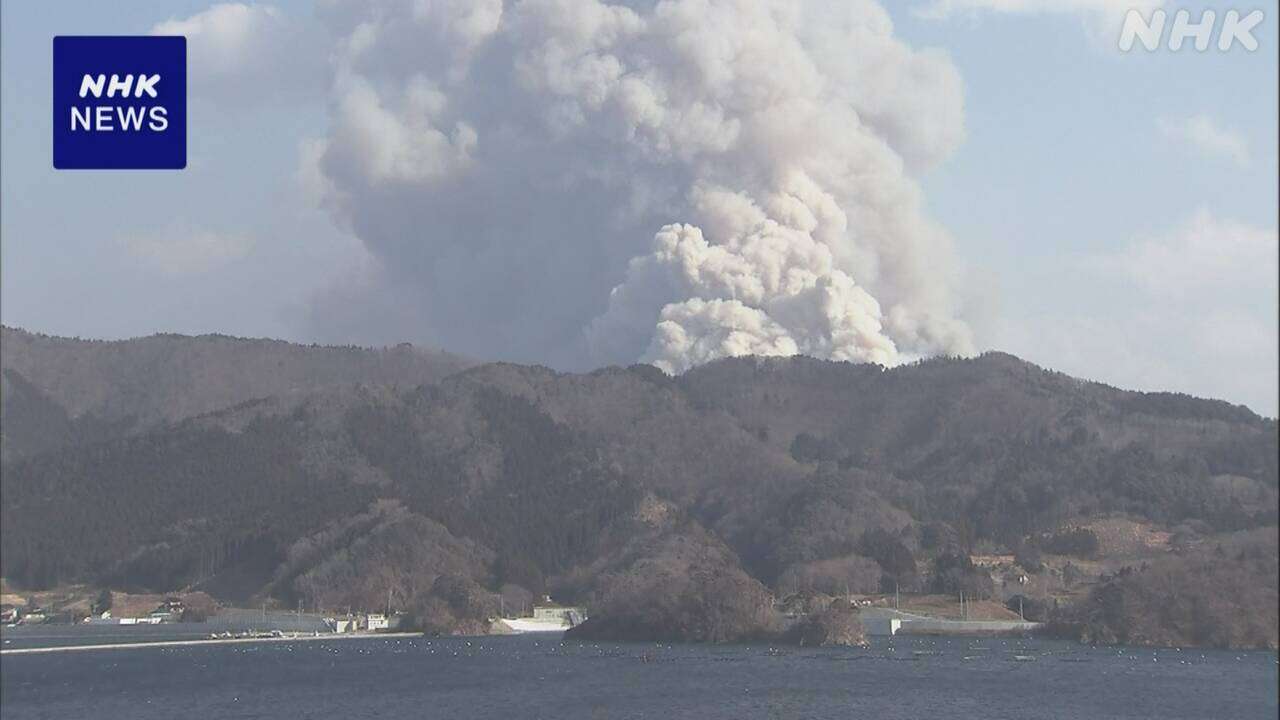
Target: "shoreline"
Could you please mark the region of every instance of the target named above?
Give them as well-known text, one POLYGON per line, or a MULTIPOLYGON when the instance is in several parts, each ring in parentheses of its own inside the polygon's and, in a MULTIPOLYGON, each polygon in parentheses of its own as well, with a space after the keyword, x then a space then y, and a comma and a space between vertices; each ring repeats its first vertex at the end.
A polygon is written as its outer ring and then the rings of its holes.
POLYGON ((423 637, 421 632, 391 632, 389 633, 332 633, 328 634, 254 638, 214 638, 183 640, 166 640, 38 647, 26 648, 0 649, 0 656, 62 652, 101 650, 117 650, 143 648, 193 646, 227 644, 296 642, 305 641, 407 638, 412 637, 423 637))

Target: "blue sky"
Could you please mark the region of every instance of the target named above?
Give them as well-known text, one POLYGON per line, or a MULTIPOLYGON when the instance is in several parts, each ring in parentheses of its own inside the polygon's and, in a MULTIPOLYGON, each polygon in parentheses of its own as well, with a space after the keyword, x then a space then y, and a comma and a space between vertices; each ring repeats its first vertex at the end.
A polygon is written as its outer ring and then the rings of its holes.
MULTIPOLYGON (((1001 349, 1074 375, 1136 389, 1168 389, 1228 399, 1274 417, 1277 412, 1277 10, 1271 6, 1256 34, 1259 51, 1121 53, 1114 47, 1122 3, 1060 0, 1021 3, 974 0, 941 17, 923 17, 924 2, 887 3, 898 39, 915 49, 936 48, 947 54, 963 82, 965 138, 950 157, 919 175, 927 213, 950 233, 963 274, 962 314, 974 329, 977 349, 1001 349)), ((57 172, 50 165, 50 40, 56 34, 143 34, 162 22, 188 18, 209 9, 208 2, 52 3, 5 4, 2 17, 0 294, 3 323, 60 335, 117 338, 160 332, 211 332, 305 340, 368 342, 360 333, 317 328, 316 298, 352 281, 371 260, 358 235, 319 206, 301 161, 306 141, 329 132, 330 100, 323 74, 329 50, 310 3, 277 2, 274 16, 309 53, 264 57, 261 72, 194 83, 189 114, 189 169, 179 172, 57 172), (270 76, 266 93, 252 89, 255 78, 270 76)), ((430 345, 439 338, 424 330, 402 338, 430 345)), ((1205 3, 1164 3, 1169 10, 1205 8, 1205 3)), ((1210 2, 1216 10, 1253 7, 1210 2)))
MULTIPOLYGON (((1097 256, 1107 257, 1139 241, 1176 236, 1197 212, 1271 231, 1270 255, 1275 256, 1277 177, 1276 13, 1273 9, 1257 32, 1259 51, 1121 53, 1093 34, 1075 15, 984 13, 942 23, 917 19, 908 12, 895 13, 899 32, 915 44, 944 46, 965 78, 967 140, 952 159, 924 180, 932 211, 956 236, 963 259, 990 279, 994 308, 984 343, 1077 375, 1137 389, 1165 388, 1235 400, 1274 417, 1276 413, 1276 265, 1259 269, 1258 278, 1238 299, 1226 273, 1199 302, 1205 323, 1220 314, 1251 317, 1238 350, 1193 327, 1178 304, 1087 269, 1097 256), (1202 115, 1237 134, 1248 145, 1249 161, 1245 167, 1161 134, 1159 120, 1202 115)), ((1230 9, 1231 3, 1187 4, 1171 7, 1230 9)))

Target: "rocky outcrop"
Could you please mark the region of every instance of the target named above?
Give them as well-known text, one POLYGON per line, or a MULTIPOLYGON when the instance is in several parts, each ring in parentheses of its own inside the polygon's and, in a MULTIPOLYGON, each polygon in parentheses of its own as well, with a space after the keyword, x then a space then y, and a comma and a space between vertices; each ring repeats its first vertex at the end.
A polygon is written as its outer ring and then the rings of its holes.
POLYGON ((823 611, 808 615, 791 626, 783 636, 783 640, 789 644, 810 647, 852 646, 866 646, 866 635, 856 609, 846 603, 836 602, 823 611))

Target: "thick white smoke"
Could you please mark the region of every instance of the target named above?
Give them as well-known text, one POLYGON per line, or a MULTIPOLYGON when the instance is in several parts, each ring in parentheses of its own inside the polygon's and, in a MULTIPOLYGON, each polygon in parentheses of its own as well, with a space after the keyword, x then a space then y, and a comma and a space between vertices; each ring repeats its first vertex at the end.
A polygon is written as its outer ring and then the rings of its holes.
POLYGON ((644 359, 674 372, 726 354, 800 354, 889 364, 936 352, 968 353, 972 346, 968 328, 957 316, 949 239, 922 214, 920 192, 911 175, 945 158, 963 137, 962 86, 945 56, 912 50, 894 38, 889 15, 874 1, 669 0, 610 4, 596 0, 390 0, 328 4, 322 14, 338 38, 330 131, 309 153, 328 208, 361 239, 379 263, 376 280, 364 291, 346 291, 331 304, 382 307, 409 304, 424 328, 416 336, 462 352, 574 366, 644 359))

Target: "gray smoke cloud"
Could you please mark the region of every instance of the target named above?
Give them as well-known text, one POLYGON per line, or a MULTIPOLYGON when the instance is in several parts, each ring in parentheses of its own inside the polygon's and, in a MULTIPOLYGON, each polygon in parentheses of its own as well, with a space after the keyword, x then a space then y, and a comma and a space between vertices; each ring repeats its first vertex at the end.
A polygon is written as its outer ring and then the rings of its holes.
POLYGON ((365 324, 480 356, 542 362, 569 368, 644 360, 674 373, 724 355, 798 353, 891 365, 926 354, 972 352, 971 330, 960 318, 949 236, 925 216, 916 175, 946 158, 963 138, 963 87, 945 55, 910 48, 894 37, 889 14, 872 0, 762 2, 758 0, 669 0, 610 4, 594 0, 387 0, 325 3, 321 17, 335 37, 329 133, 307 147, 304 170, 335 219, 361 239, 374 261, 357 283, 331 295, 316 308, 317 323, 365 324))

